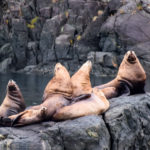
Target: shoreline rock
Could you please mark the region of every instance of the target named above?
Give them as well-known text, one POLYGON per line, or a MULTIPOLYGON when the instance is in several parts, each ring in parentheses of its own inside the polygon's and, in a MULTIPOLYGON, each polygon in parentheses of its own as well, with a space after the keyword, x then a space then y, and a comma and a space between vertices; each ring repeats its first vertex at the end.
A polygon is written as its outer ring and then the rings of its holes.
POLYGON ((95 116, 95 115, 78 118, 73 120, 69 120, 62 122, 54 122, 50 121, 23 127, 16 128, 0 127, 0 149, 5 150, 9 149, 22 150, 84 150, 108 150, 139 149, 150 150, 150 129, 149 125, 150 119, 150 93, 147 94, 141 94, 137 95, 120 97, 116 98, 110 100, 110 107, 108 111, 102 116, 95 116))

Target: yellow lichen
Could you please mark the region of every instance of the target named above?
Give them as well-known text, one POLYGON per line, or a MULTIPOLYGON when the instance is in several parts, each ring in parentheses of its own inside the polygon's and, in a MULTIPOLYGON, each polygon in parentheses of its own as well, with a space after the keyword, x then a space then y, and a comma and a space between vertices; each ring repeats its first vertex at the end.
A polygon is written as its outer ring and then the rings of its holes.
POLYGON ((98 16, 94 16, 92 20, 92 21, 96 21, 96 20, 98 16))
POLYGON ((102 15, 103 13, 103 11, 102 10, 98 10, 97 14, 98 12, 98 16, 102 15))
POLYGON ((31 20, 31 24, 33 25, 38 21, 39 17, 36 16, 36 17, 31 20))
POLYGON ((143 10, 142 4, 140 3, 138 4, 137 5, 137 9, 139 10, 143 10))
POLYGON ((31 24, 27 24, 27 27, 31 29, 35 28, 35 25, 31 24))
POLYGON ((6 24, 10 23, 9 22, 8 19, 5 20, 6 24))
POLYGON ((70 17, 69 16, 69 12, 67 10, 65 13, 66 18, 70 17))
POLYGON ((0 140, 4 140, 5 138, 5 136, 4 135, 0 134, 0 140))
POLYGON ((73 40, 71 39, 69 41, 71 46, 72 44, 73 46, 73 40))
POLYGON ((81 35, 78 35, 76 39, 77 39, 78 42, 81 38, 81 35))
POLYGON ((31 20, 29 24, 27 24, 27 27, 31 29, 35 28, 35 24, 38 20, 40 18, 36 16, 36 17, 31 20))
POLYGON ((87 131, 87 134, 91 137, 98 138, 99 137, 97 132, 93 131, 89 131, 91 130, 87 131))
POLYGON ((125 11, 121 9, 120 12, 120 14, 124 14, 125 12, 125 11))

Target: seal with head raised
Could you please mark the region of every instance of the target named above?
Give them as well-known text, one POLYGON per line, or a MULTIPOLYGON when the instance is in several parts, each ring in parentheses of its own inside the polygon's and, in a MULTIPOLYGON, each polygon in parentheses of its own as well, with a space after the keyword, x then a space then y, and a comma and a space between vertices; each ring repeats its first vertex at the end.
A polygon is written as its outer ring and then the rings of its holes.
POLYGON ((108 83, 94 87, 100 89, 104 92, 104 94, 107 98, 111 98, 125 94, 130 95, 138 93, 144 93, 144 89, 146 77, 146 74, 136 55, 134 51, 128 51, 125 55, 123 60, 121 64, 120 65, 116 78, 108 83))
POLYGON ((95 114, 97 115, 102 113, 106 111, 109 107, 109 102, 106 98, 101 90, 94 88, 92 90, 90 79, 90 73, 92 66, 91 62, 89 61, 86 62, 86 63, 82 65, 80 69, 73 75, 71 79, 73 91, 73 97, 84 97, 79 101, 73 102, 73 103, 67 106, 65 106, 57 110, 57 111, 53 116, 54 119, 57 120, 62 120, 71 119, 83 116, 95 114))
POLYGON ((18 114, 10 116, 9 118, 12 120, 12 126, 21 126, 29 124, 31 124, 43 121, 44 120, 48 120, 52 119, 53 114, 60 108, 64 106, 69 104, 72 97, 72 87, 71 83, 70 76, 67 70, 64 66, 59 63, 57 63, 54 70, 54 76, 49 82, 46 87, 44 91, 43 100, 42 104, 35 106, 32 107, 18 114))
POLYGON ((9 81, 7 87, 7 92, 2 104, 1 103, 0 110, 0 117, 7 117, 12 115, 17 114, 22 111, 24 111, 25 107, 25 104, 24 99, 20 90, 18 86, 15 82, 16 81, 10 80, 9 81))

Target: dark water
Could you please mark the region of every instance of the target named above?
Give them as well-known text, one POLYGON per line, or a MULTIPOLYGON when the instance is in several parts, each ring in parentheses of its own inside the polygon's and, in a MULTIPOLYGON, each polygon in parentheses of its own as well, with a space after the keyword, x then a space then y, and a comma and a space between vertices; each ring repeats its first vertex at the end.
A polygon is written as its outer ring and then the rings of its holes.
MULTIPOLYGON (((52 77, 52 75, 50 76, 34 75, 18 74, 13 73, 9 74, 0 74, 0 103, 2 102, 5 96, 6 92, 6 87, 9 80, 10 79, 12 79, 16 81, 16 82, 19 86, 21 90, 25 100, 27 106, 36 105, 41 103, 42 99, 43 92, 45 88, 45 87, 49 81, 52 77)), ((114 78, 112 77, 96 77, 92 76, 91 79, 92 85, 98 85, 106 83, 114 78)), ((150 78, 148 78, 146 86, 146 91, 149 91, 150 93, 150 78)))

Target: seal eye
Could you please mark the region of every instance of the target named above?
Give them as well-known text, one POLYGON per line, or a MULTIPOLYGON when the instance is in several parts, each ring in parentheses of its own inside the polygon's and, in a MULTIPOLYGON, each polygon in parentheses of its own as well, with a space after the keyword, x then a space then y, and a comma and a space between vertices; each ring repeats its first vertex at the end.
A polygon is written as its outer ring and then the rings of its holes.
POLYGON ((16 91, 16 87, 14 86, 9 86, 8 89, 10 91, 16 91))

